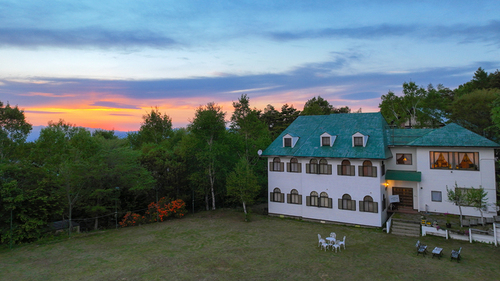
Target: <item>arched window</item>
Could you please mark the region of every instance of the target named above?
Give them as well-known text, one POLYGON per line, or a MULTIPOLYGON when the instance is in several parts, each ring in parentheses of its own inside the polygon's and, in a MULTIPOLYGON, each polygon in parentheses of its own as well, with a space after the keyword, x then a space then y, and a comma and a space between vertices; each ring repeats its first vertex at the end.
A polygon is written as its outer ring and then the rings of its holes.
POLYGON ((291 194, 288 194, 287 202, 293 204, 302 204, 302 197, 296 189, 292 189, 290 193, 291 194))
POLYGON ((297 158, 293 157, 288 164, 287 170, 288 172, 301 173, 301 167, 300 163, 299 163, 297 158))
POLYGON ((273 192, 270 193, 270 201, 273 202, 277 202, 284 203, 284 198, 283 194, 280 189, 276 187, 277 188, 274 188, 273 192))
POLYGON ((325 192, 321 192, 319 200, 319 207, 324 207, 331 208, 332 206, 332 202, 331 198, 329 198, 327 193, 325 192))
POLYGON ((313 190, 310 194, 310 196, 307 196, 307 206, 318 206, 318 193, 314 191, 313 190))
POLYGON ((349 160, 343 160, 340 166, 338 166, 338 175, 341 175, 354 176, 354 166, 351 166, 351 164, 349 160))
POLYGON ((274 157, 272 162, 270 162, 270 171, 284 172, 284 166, 279 157, 274 157))
POLYGON ((377 202, 373 202, 373 198, 370 196, 365 196, 363 200, 363 201, 360 202, 360 211, 363 212, 369 212, 378 213, 378 204, 377 202))
POLYGON ((318 173, 318 160, 316 159, 311 159, 309 163, 306 167, 306 171, 307 173, 316 174, 318 173))
POLYGON ((338 199, 338 207, 339 209, 348 210, 356 210, 356 207, 355 200, 351 200, 351 196, 349 194, 345 194, 342 196, 343 197, 338 199))
POLYGON ((372 162, 369 160, 365 160, 362 166, 360 166, 359 173, 360 176, 371 177, 375 177, 377 176, 376 167, 374 167, 372 166, 372 162))
POLYGON ((319 174, 331 174, 331 165, 328 165, 328 161, 325 159, 320 159, 319 164, 319 174))

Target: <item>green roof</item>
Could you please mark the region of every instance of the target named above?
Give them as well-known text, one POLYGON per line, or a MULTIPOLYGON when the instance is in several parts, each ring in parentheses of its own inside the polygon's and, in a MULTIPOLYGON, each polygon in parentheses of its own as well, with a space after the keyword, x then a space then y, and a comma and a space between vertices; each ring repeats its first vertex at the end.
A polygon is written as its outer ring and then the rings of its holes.
POLYGON ((411 181, 420 182, 421 180, 421 172, 409 171, 391 170, 387 170, 386 172, 385 179, 388 180, 392 180, 411 181))
POLYGON ((263 153, 264 156, 280 156, 344 158, 385 159, 393 156, 388 147, 386 132, 385 129, 388 125, 380 113, 347 113, 345 114, 317 115, 313 116, 299 116, 263 153), (352 147, 352 136, 358 132, 365 136, 369 136, 365 147, 352 147), (337 137, 332 147, 320 145, 320 136, 326 132, 337 137), (299 137, 298 141, 293 148, 289 147, 283 147, 282 138, 287 134, 299 137))
POLYGON ((281 134, 261 155, 266 156, 285 156, 331 158, 386 159, 393 156, 388 146, 441 147, 476 147, 499 148, 500 145, 460 126, 452 123, 438 129, 390 129, 383 116, 379 113, 353 113, 307 116, 300 116, 287 128, 281 134), (357 133, 367 136, 368 140, 365 147, 352 147, 352 136, 357 133), (336 137, 333 146, 321 146, 320 137, 325 132, 336 137), (299 139, 293 147, 283 147, 283 136, 288 134, 299 139))
POLYGON ((451 123, 443 127, 435 129, 420 137, 409 142, 405 145, 412 146, 455 147, 489 147, 493 148, 500 147, 499 144, 477 134, 454 123, 451 123))

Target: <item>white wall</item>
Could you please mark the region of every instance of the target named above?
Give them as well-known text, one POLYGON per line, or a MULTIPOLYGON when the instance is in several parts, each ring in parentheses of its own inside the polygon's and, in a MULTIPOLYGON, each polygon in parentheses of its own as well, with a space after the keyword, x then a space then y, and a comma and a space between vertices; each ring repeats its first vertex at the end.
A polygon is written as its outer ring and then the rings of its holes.
MULTIPOLYGON (((422 172, 422 177, 420 195, 421 197, 419 209, 424 211, 427 203, 427 210, 433 212, 459 214, 458 207, 447 201, 447 194, 446 187, 450 188, 454 188, 456 182, 459 187, 471 188, 472 187, 476 188, 483 187, 488 194, 488 200, 489 204, 495 205, 496 201, 496 193, 494 153, 492 149, 438 149, 421 148, 417 150, 418 164, 418 170, 422 172), (430 151, 476 152, 479 152, 479 171, 459 170, 452 170, 430 169, 430 151), (433 202, 431 199, 431 191, 442 191, 443 202, 433 202)), ((471 207, 462 207, 463 215, 480 216, 480 212, 471 207)), ((490 217, 497 214, 492 212, 487 212, 483 215, 490 217)))
MULTIPOLYGON (((349 159, 352 165, 356 165, 355 176, 341 176, 337 175, 337 165, 340 165, 343 159, 328 159, 328 164, 332 164, 332 175, 306 174, 306 165, 312 158, 298 158, 299 163, 302 165, 302 173, 292 173, 286 172, 286 163, 290 161, 291 157, 281 157, 280 160, 285 163, 285 172, 277 172, 269 171, 269 192, 272 192, 277 186, 285 196, 285 203, 269 202, 269 213, 278 214, 314 219, 380 227, 385 221, 387 217, 386 210, 382 211, 382 195, 386 193, 384 184, 384 178, 380 177, 381 173, 380 161, 371 160, 373 165, 377 167, 377 177, 360 177, 358 174, 358 166, 361 166, 365 159, 359 160, 355 160, 349 159), (332 200, 332 208, 321 208, 313 206, 306 206, 306 198, 312 191, 316 191, 318 195, 325 191, 332 200), (379 213, 359 212, 359 202, 367 195, 371 196, 374 202, 378 203, 379 213), (346 193, 350 195, 352 200, 356 200, 356 211, 342 210, 338 208, 338 199, 342 197, 346 193), (286 195, 293 189, 297 189, 302 196, 302 205, 286 203, 286 195)), ((274 157, 269 157, 268 162, 272 161, 274 157)), ((387 194, 386 198, 388 202, 387 194)))

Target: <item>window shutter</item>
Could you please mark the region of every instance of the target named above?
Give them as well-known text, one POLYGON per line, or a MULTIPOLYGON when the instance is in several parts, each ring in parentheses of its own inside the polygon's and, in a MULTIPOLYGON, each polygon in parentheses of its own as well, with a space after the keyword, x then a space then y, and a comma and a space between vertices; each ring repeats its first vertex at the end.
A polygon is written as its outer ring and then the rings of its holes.
POLYGON ((354 200, 352 200, 352 205, 351 203, 352 209, 350 210, 356 211, 356 201, 354 200))
POLYGON ((333 206, 332 202, 332 198, 327 198, 328 200, 328 206, 326 207, 331 208, 332 208, 332 204, 333 206))
POLYGON ((291 203, 291 194, 287 194, 287 203, 291 203))
POLYGON ((280 162, 280 172, 284 172, 284 162, 280 162))
POLYGON ((310 201, 310 196, 306 196, 306 206, 311 206, 310 201))
POLYGON ((302 195, 299 195, 298 198, 300 206, 302 203, 302 195))
POLYGON ((301 167, 301 163, 297 163, 298 169, 298 173, 301 173, 302 172, 301 167))
POLYGON ((373 202, 374 208, 374 213, 378 213, 378 202, 373 202))
POLYGON ((311 173, 310 170, 310 164, 306 163, 306 173, 311 173))
POLYGON ((359 201, 359 210, 360 212, 364 212, 364 201, 359 201))
POLYGON ((337 175, 342 175, 342 166, 341 165, 337 165, 337 175))
POLYGON ((273 171, 273 162, 269 162, 269 171, 273 171))
POLYGON ((358 175, 360 176, 364 176, 363 171, 363 166, 358 166, 358 175))
POLYGON ((378 167, 374 166, 372 168, 372 177, 377 177, 377 168, 378 167))
POLYGON ((342 199, 340 197, 338 200, 338 209, 343 209, 342 203, 342 199))
POLYGON ((356 166, 352 165, 350 167, 350 176, 355 176, 355 167, 356 166))
POLYGON ((330 176, 332 173, 332 166, 330 163, 327 167, 327 172, 330 176))
POLYGON ((284 193, 280 193, 280 202, 283 203, 284 203, 284 196, 285 198, 284 193))
POLYGON ((269 201, 273 202, 274 198, 273 196, 273 192, 270 192, 270 200, 269 201))
POLYGON ((287 172, 291 172, 291 163, 287 162, 286 165, 287 163, 287 172))

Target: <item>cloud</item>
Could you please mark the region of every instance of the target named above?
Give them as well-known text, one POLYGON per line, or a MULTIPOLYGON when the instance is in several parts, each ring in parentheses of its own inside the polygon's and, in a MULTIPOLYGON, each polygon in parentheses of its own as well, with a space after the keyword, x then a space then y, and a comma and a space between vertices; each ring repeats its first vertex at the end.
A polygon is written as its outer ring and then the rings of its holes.
POLYGON ((99 101, 94 103, 90 105, 94 106, 107 107, 112 108, 131 109, 139 109, 141 108, 133 105, 122 104, 114 102, 106 101, 99 101))
POLYGON ((0 46, 33 48, 31 47, 57 47, 74 48, 87 47, 110 48, 122 48, 147 47, 163 49, 178 44, 174 39, 162 35, 148 30, 141 30, 125 31, 109 30, 92 27, 87 28, 81 28, 64 30, 64 29, 53 30, 49 29, 27 28, 0 28, 0 46))
POLYGON ((485 42, 491 42, 496 44, 500 44, 500 21, 494 20, 482 25, 474 25, 458 24, 446 26, 442 25, 430 26, 418 25, 385 24, 369 26, 338 28, 332 28, 312 29, 300 31, 293 31, 271 32, 266 35, 275 41, 288 41, 308 39, 334 38, 339 39, 366 39, 377 40, 392 37, 412 36, 420 40, 451 39, 457 39, 462 43, 485 42))

